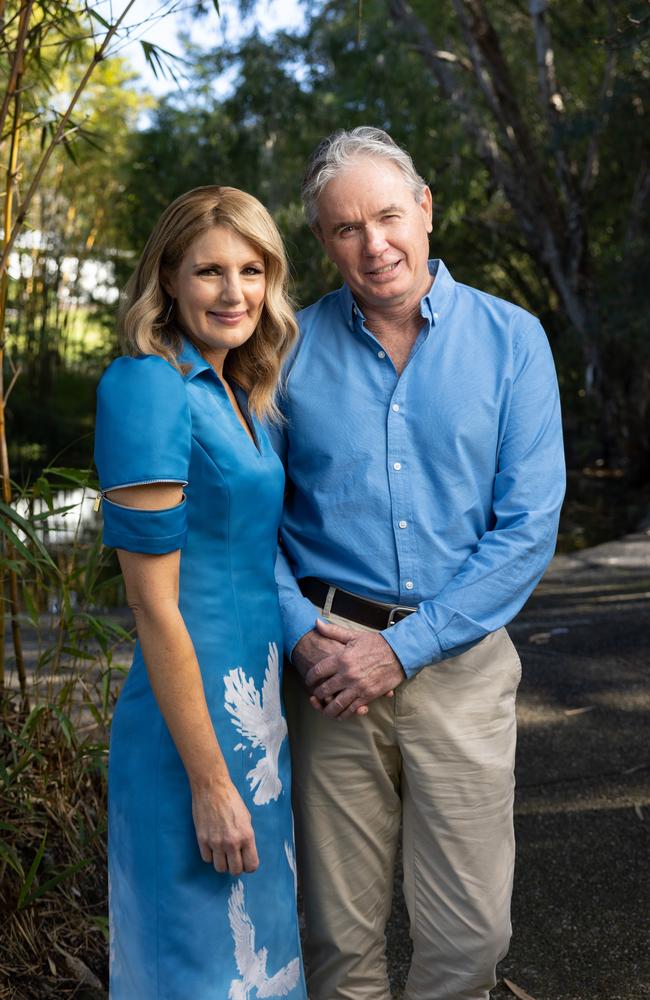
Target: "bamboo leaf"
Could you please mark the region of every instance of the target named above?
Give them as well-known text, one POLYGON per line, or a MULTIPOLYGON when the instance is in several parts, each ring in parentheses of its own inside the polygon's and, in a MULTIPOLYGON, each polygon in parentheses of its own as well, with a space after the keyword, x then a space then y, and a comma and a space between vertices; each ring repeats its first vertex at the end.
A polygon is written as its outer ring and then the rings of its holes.
POLYGON ((174 68, 174 63, 183 63, 188 62, 180 56, 142 39, 141 44, 146 61, 150 68, 156 78, 171 79, 178 84, 179 80, 174 68))
POLYGON ((14 849, 3 841, 0 841, 0 856, 23 880, 25 876, 24 870, 14 849))
POLYGON ((61 479, 67 482, 71 482, 78 486, 93 489, 98 489, 98 484, 96 478, 90 470, 81 470, 68 467, 62 467, 50 466, 44 471, 56 479, 61 479))
POLYGON ((68 716, 57 707, 53 707, 52 711, 59 723, 60 729, 69 748, 72 749, 76 741, 76 734, 73 726, 68 716))
POLYGON ((23 909, 54 888, 61 883, 86 867, 92 862, 92 858, 87 858, 75 864, 68 866, 60 872, 46 881, 33 892, 23 898, 22 906, 19 899, 18 909, 23 909))
POLYGON ((47 835, 47 829, 43 836, 41 844, 33 860, 26 878, 19 893, 17 904, 17 909, 20 910, 24 908, 26 900, 28 896, 44 854, 47 835))
POLYGON ((86 12, 107 30, 111 29, 110 28, 110 24, 92 7, 86 7, 86 12))
POLYGON ((22 596, 25 609, 30 621, 34 627, 38 627, 39 621, 39 613, 30 588, 25 586, 22 590, 22 596))
POLYGON ((47 706, 43 704, 40 704, 33 707, 21 730, 18 742, 23 746, 28 746, 24 742, 27 737, 33 732, 41 715, 45 712, 47 712, 47 706))
MULTIPOLYGON (((42 560, 58 573, 58 569, 31 524, 24 518, 12 507, 4 502, 0 501, 0 513, 2 513, 12 522, 28 537, 35 547, 40 555, 42 560)), ((20 541, 4 520, 0 518, 0 528, 10 539, 14 545, 13 539, 20 541)), ((35 564, 32 554, 23 546, 30 564, 35 564)))

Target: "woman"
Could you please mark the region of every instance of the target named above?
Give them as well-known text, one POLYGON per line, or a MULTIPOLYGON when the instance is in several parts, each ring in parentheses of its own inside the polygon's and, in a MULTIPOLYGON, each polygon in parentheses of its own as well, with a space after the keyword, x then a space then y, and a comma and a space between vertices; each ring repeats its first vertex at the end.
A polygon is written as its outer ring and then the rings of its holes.
POLYGON ((297 333, 286 291, 287 267, 280 236, 270 216, 256 199, 231 187, 202 187, 180 197, 162 213, 127 289, 120 325, 131 356, 114 361, 99 386, 95 458, 102 488, 105 543, 117 549, 139 637, 132 666, 113 717, 109 766, 109 866, 111 941, 111 997, 115 1000, 254 1000, 258 997, 306 998, 297 925, 288 745, 280 698, 281 630, 273 571, 283 488, 283 471, 260 422, 276 415, 274 395, 282 363, 297 333))

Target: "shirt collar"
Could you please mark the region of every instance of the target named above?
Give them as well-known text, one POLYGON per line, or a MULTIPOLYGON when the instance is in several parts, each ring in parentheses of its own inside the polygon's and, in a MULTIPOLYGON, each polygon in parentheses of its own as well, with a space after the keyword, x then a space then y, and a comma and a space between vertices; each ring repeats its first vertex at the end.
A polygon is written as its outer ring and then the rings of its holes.
POLYGON ((183 376, 186 382, 192 380, 198 375, 207 370, 213 371, 210 364, 205 360, 197 348, 187 337, 183 336, 182 339, 183 346, 177 358, 179 364, 189 367, 183 376))
MULTIPOLYGON (((456 283, 443 261, 439 259, 433 259, 428 261, 429 272, 434 278, 431 288, 421 300, 421 312, 423 317, 435 325, 442 319, 450 302, 456 283)), ((364 321, 363 313, 356 302, 349 286, 345 283, 341 289, 341 302, 345 317, 353 328, 357 320, 364 321)))

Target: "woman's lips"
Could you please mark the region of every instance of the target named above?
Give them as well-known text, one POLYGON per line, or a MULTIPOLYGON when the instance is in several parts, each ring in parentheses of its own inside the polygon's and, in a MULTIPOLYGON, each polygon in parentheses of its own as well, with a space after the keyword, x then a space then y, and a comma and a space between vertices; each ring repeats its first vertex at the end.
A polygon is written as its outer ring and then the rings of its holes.
POLYGON ((229 312, 220 312, 210 311, 209 314, 220 322, 229 325, 235 325, 246 315, 245 311, 233 313, 229 312))

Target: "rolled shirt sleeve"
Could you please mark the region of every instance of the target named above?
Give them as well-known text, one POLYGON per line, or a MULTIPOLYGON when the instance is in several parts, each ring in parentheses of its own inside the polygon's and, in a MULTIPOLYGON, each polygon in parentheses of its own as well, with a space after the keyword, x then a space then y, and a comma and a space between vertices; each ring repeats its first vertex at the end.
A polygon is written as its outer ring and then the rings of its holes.
MULTIPOLYGON (((95 458, 102 494, 128 486, 168 483, 187 485, 191 443, 191 420, 183 376, 165 360, 155 355, 137 358, 124 357, 112 362, 98 386, 95 446, 95 458)), ((183 548, 187 533, 185 498, 171 509, 145 510, 121 505, 104 497, 102 508, 104 521, 103 540, 105 545, 135 552, 161 554, 183 548)))

